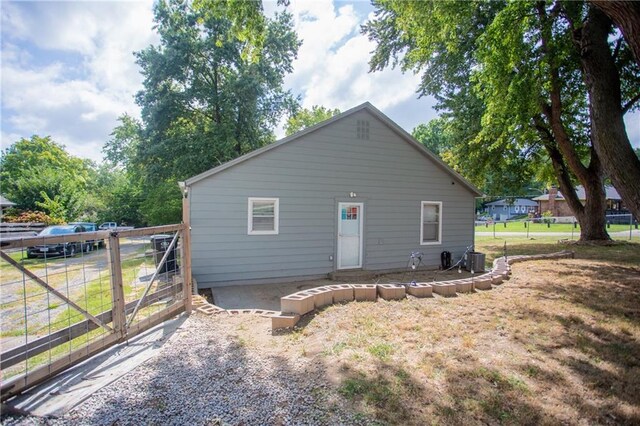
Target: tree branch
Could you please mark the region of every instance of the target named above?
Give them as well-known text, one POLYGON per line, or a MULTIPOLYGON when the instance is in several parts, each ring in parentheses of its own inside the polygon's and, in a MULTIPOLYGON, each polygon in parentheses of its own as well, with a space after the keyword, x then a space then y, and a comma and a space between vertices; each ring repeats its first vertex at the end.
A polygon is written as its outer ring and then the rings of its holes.
POLYGON ((616 61, 618 57, 618 55, 620 51, 623 39, 623 37, 619 37, 616 43, 612 57, 613 57, 614 61, 616 61))
POLYGON ((543 2, 538 2, 536 5, 539 15, 541 27, 541 43, 542 51, 550 66, 549 73, 551 88, 549 92, 550 98, 550 105, 541 101, 541 108, 551 127, 556 144, 573 173, 582 181, 588 180, 588 170, 582 162, 572 143, 564 125, 562 114, 563 105, 562 105, 559 70, 549 48, 549 41, 551 37, 550 30, 550 26, 543 2))
POLYGON ((634 105, 634 104, 640 100, 640 92, 637 94, 622 107, 622 113, 623 115, 627 113, 634 105))

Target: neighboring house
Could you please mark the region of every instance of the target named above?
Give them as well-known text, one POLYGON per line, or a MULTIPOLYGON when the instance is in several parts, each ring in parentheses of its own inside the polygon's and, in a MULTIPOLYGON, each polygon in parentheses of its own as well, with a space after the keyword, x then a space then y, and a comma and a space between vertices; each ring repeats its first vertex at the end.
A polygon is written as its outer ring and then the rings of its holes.
POLYGON ((4 216, 5 209, 15 206, 16 204, 6 199, 4 196, 0 195, 0 217, 4 216))
POLYGON ((311 127, 185 181, 190 209, 192 270, 200 288, 240 284, 254 284, 324 277, 333 271, 356 269, 376 271, 405 269, 412 251, 424 252, 423 264, 439 266, 441 252, 445 250, 458 258, 474 241, 474 217, 475 197, 481 195, 479 191, 368 102, 311 127))
MULTIPOLYGON (((538 209, 541 214, 547 211, 551 212, 553 216, 557 217, 574 215, 560 191, 555 187, 551 187, 546 195, 544 194, 532 199, 538 203, 538 209)), ((606 215, 616 215, 629 214, 622 204, 620 196, 614 187, 610 186, 605 186, 607 206, 606 215)), ((583 204, 586 199, 585 191, 582 186, 576 186, 576 194, 583 204)))
POLYGON ((505 220, 510 219, 515 216, 526 215, 530 213, 535 213, 538 207, 538 203, 529 199, 523 198, 518 198, 514 199, 502 199, 485 204, 485 210, 488 215, 497 220, 505 220))

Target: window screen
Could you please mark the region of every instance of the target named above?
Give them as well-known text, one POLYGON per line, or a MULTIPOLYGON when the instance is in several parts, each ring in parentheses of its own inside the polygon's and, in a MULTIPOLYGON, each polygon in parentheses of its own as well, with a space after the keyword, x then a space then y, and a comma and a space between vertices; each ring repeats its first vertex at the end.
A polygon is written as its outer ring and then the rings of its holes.
POLYGON ((441 202, 422 202, 421 223, 422 227, 421 232, 421 244, 439 243, 441 239, 440 231, 441 233, 441 202))
POLYGON ((249 198, 249 210, 248 233, 251 234, 278 234, 278 199, 254 198, 249 198))

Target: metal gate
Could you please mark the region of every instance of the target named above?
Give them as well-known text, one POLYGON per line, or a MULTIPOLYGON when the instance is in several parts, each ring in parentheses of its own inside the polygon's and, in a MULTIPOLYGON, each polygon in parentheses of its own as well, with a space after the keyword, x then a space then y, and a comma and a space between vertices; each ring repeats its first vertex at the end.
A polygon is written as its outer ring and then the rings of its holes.
POLYGON ((1 396, 2 401, 46 379, 117 343, 124 341, 183 311, 190 312, 192 292, 188 226, 182 224, 113 232, 105 231, 4 240, 0 242, 0 347, 0 367, 2 371, 1 396))

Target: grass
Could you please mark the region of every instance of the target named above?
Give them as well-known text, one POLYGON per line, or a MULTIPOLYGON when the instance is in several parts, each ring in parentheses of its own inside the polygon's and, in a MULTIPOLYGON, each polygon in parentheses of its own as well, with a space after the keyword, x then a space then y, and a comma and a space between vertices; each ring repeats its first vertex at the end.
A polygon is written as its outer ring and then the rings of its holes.
MULTIPOLYGON (((537 233, 558 232, 571 233, 572 231, 578 236, 580 232, 580 226, 577 224, 574 228, 574 225, 570 223, 553 223, 548 225, 544 223, 531 223, 527 222, 525 228, 525 222, 499 222, 501 223, 477 225, 475 228, 476 232, 493 232, 495 227, 495 233, 510 232, 519 232, 526 233, 528 228, 528 232, 537 233)), ((630 226, 627 224, 623 225, 619 224, 611 224, 607 229, 608 232, 618 232, 629 231, 630 226)))
MULTIPOLYGON (((278 357, 317 357, 340 402, 355 410, 370 423, 395 424, 640 424, 640 264, 640 244, 624 242, 607 247, 558 244, 556 237, 531 239, 508 238, 508 254, 537 254, 569 249, 576 251, 576 259, 528 262, 515 265, 511 279, 489 291, 481 291, 452 298, 410 299, 399 302, 355 303, 334 306, 319 313, 290 339, 285 336, 272 339, 288 339, 288 347, 274 346, 278 357), (319 345, 317 351, 299 350, 319 345)), ((475 249, 486 253, 489 260, 502 255, 505 240, 478 236, 475 249)))
POLYGON ((534 238, 516 237, 493 238, 492 236, 475 236, 475 250, 486 253, 488 261, 503 255, 505 243, 507 247, 507 255, 535 254, 550 253, 562 250, 571 250, 576 252, 576 257, 580 258, 613 262, 613 264, 621 263, 627 265, 640 265, 640 243, 621 240, 612 246, 584 245, 579 245, 568 243, 558 243, 558 237, 538 237, 534 238))
MULTIPOLYGON (((23 336, 28 333, 32 338, 48 334, 85 320, 83 315, 54 296, 47 297, 47 291, 34 283, 28 283, 27 294, 39 291, 39 301, 45 304, 43 309, 49 312, 38 322, 34 316, 28 317, 26 330, 23 311, 17 312, 14 318, 7 314, 7 310, 17 303, 21 305, 23 300, 19 297, 24 292, 22 288, 18 288, 15 295, 20 300, 3 304, 3 327, 0 336, 5 338, 23 336)), ((112 305, 110 279, 107 271, 103 271, 102 276, 81 284, 82 288, 78 288, 70 293, 70 298, 83 309, 94 315, 110 310, 112 305)), ((25 368, 33 369, 85 345, 105 333, 104 329, 97 329, 31 358, 27 361, 8 368, 3 372, 5 379, 22 373, 25 368)), ((148 268, 151 273, 155 268, 144 255, 145 248, 141 248, 135 252, 129 254, 127 259, 122 261, 122 272, 124 287, 125 301, 135 300, 140 297, 146 283, 138 283, 134 286, 138 279, 141 268, 148 268)), ((66 294, 63 281, 67 280, 66 273, 49 277, 49 284, 60 289, 66 294)), ((143 318, 150 315, 161 308, 155 304, 139 310, 137 318, 143 318)), ((82 269, 73 271, 73 277, 78 279, 82 277, 82 269)), ((13 258, 19 260, 20 253, 13 253, 13 258)), ((28 266, 32 271, 36 266, 28 266)), ((3 270, 3 282, 6 275, 3 270)))

